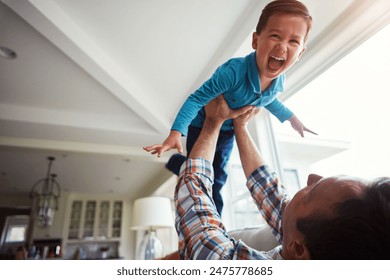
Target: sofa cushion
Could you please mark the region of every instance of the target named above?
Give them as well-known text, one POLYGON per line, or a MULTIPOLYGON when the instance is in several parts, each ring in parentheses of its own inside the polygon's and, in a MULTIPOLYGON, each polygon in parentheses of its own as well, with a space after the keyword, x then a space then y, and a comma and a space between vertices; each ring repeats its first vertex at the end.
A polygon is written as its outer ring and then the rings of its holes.
MULTIPOLYGON (((276 239, 271 230, 269 226, 264 224, 264 225, 257 227, 241 229, 231 231, 230 230, 228 234, 235 239, 243 241, 244 243, 253 248, 260 251, 268 251, 274 249, 278 244, 276 239)), ((180 258, 178 251, 176 251, 169 254, 164 257, 160 259, 164 260, 179 260, 180 258)))
POLYGON ((237 240, 241 239, 244 243, 253 248, 260 251, 268 251, 274 249, 278 245, 277 241, 275 237, 272 233, 271 228, 265 224, 258 227, 248 228, 229 231, 230 236, 237 240))

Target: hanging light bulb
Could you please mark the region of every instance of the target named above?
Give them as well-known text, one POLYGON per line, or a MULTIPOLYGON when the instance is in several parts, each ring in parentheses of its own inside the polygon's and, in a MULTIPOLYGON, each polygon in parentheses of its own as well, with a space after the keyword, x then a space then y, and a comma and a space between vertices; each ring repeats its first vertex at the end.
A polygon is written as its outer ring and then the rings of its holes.
POLYGON ((35 216, 41 226, 50 226, 52 223, 54 215, 54 211, 58 209, 58 203, 60 195, 60 186, 56 179, 57 175, 51 173, 52 164, 56 157, 48 157, 49 163, 46 177, 39 180, 34 184, 32 188, 30 193, 30 197, 34 200, 32 204, 36 206, 34 210, 35 212, 35 216))

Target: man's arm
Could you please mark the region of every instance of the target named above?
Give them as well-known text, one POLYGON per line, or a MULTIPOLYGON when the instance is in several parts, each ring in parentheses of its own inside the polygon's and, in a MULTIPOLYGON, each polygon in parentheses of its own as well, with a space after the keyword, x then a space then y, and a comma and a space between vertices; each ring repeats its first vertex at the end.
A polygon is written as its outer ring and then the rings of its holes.
MULTIPOLYGON (((225 119, 234 117, 250 108, 246 106, 238 111, 232 111, 227 105, 223 97, 221 96, 206 106, 206 118, 200 134, 185 164, 185 171, 180 178, 175 190, 176 218, 176 227, 179 237, 179 251, 182 257, 186 259, 232 259, 235 251, 235 244, 229 239, 220 217, 213 202, 211 192, 213 181, 212 161, 214 156, 215 148, 220 128, 225 119)), ((249 256, 247 252, 245 256, 249 256)))
POLYGON ((233 120, 236 139, 237 144, 242 165, 246 178, 247 178, 259 167, 266 164, 260 153, 258 149, 250 135, 247 126, 248 122, 259 112, 259 107, 257 109, 242 115, 233 120))
POLYGON ((234 125, 236 140, 239 151, 240 157, 246 178, 248 179, 247 186, 257 206, 265 220, 272 229, 275 236, 281 244, 282 238, 281 219, 284 208, 287 205, 288 199, 283 186, 279 181, 275 173, 270 170, 266 164, 250 135, 247 126, 249 120, 253 118, 258 111, 258 108, 255 111, 244 114, 234 120, 234 125))

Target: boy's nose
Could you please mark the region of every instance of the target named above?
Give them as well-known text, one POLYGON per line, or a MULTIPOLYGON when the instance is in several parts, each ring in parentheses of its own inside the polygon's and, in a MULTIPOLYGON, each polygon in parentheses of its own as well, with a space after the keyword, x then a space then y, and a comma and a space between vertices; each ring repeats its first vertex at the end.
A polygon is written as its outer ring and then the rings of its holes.
POLYGON ((275 46, 275 49, 280 52, 284 53, 287 52, 287 45, 281 42, 275 46))

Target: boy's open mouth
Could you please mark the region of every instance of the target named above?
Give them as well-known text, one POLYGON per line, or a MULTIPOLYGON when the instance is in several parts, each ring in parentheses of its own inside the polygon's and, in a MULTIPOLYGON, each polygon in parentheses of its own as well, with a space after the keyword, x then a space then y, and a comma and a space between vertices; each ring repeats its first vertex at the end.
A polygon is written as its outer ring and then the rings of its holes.
POLYGON ((286 59, 274 56, 270 56, 268 62, 268 66, 271 70, 276 71, 280 69, 283 65, 286 59))

